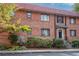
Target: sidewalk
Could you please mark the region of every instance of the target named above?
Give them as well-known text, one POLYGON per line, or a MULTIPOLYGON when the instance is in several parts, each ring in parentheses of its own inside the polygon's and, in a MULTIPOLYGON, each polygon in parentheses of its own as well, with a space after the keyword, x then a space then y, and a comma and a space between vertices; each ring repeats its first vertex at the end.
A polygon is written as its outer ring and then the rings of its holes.
POLYGON ((0 53, 47 53, 60 52, 79 52, 79 49, 45 49, 37 50, 39 49, 32 50, 34 49, 28 49, 30 50, 25 50, 13 51, 0 51, 0 53))

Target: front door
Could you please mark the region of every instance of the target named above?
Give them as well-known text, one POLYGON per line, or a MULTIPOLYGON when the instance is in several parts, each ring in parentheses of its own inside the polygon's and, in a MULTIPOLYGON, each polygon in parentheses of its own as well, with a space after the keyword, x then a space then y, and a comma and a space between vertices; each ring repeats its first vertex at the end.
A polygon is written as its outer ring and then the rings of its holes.
POLYGON ((61 29, 57 29, 57 38, 64 39, 64 31, 61 29))
POLYGON ((62 38, 62 30, 59 30, 59 34, 58 32, 59 38, 62 38))

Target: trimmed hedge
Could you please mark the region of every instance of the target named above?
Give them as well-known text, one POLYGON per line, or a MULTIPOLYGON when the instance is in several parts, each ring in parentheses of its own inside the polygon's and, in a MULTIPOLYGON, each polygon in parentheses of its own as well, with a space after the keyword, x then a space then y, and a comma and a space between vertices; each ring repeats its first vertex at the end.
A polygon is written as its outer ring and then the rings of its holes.
POLYGON ((79 41, 77 40, 75 40, 71 42, 73 48, 79 48, 79 41))
POLYGON ((64 44, 63 40, 59 39, 55 39, 53 43, 53 46, 56 48, 64 48, 64 44))
POLYGON ((29 37, 26 43, 26 47, 33 48, 51 48, 52 46, 52 41, 51 41, 48 39, 42 40, 44 39, 34 37, 30 37, 30 39, 29 37))

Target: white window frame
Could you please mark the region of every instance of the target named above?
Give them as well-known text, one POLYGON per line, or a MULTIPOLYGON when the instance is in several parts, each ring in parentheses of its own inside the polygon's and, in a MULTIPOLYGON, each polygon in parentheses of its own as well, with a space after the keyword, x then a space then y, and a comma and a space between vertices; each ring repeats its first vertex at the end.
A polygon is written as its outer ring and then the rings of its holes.
POLYGON ((57 16, 57 23, 64 23, 64 21, 63 16, 57 16))
POLYGON ((70 31, 70 36, 74 37, 75 35, 76 37, 76 30, 70 30, 71 32, 70 31))
POLYGON ((49 21, 49 15, 43 15, 42 13, 41 17, 41 21, 49 21))
POLYGON ((32 13, 31 12, 27 12, 27 17, 30 18, 32 17, 32 13))
POLYGON ((43 28, 42 30, 41 28, 41 35, 44 36, 50 36, 50 29, 43 28))
POLYGON ((75 24, 76 23, 76 19, 75 18, 71 18, 70 20, 70 24, 75 24))

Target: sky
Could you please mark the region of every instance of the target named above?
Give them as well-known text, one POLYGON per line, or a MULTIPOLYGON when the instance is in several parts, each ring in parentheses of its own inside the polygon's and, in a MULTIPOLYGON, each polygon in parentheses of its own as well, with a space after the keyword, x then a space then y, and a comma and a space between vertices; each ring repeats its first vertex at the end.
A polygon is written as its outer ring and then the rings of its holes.
POLYGON ((37 5, 43 6, 47 7, 54 8, 62 10, 66 10, 71 11, 73 10, 73 5, 75 4, 71 3, 37 3, 37 5))

